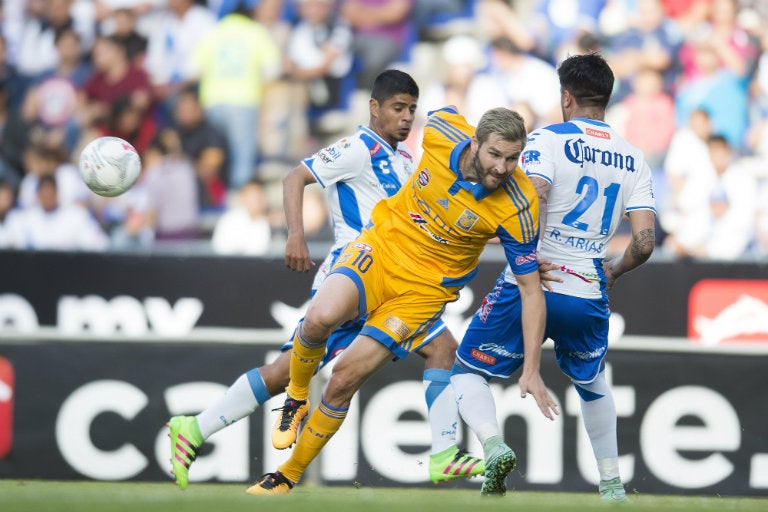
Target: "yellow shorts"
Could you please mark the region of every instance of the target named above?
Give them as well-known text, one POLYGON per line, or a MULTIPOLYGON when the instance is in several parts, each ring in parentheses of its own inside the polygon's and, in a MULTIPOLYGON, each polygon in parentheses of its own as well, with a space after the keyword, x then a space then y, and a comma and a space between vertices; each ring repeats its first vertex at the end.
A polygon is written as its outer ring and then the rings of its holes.
POLYGON ((447 287, 427 280, 404 270, 381 250, 377 242, 365 230, 355 241, 347 245, 338 258, 331 272, 346 275, 356 283, 360 295, 359 316, 368 314, 365 324, 360 333, 368 336, 387 346, 398 359, 418 349, 424 342, 430 326, 438 320, 448 302, 456 301, 461 287, 447 287))

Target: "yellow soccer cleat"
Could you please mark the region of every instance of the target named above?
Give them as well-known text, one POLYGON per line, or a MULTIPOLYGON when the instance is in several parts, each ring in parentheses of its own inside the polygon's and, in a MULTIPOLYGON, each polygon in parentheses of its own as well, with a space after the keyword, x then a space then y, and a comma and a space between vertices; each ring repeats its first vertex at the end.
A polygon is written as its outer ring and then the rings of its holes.
POLYGON ((272 431, 272 444, 277 449, 286 449, 293 445, 296 441, 298 428, 302 420, 307 416, 310 406, 308 400, 296 400, 287 395, 283 406, 275 410, 281 411, 272 431))
POLYGON ((275 471, 277 472, 265 474, 260 481, 247 489, 246 492, 253 495, 274 495, 289 494, 294 485, 279 471, 275 471))

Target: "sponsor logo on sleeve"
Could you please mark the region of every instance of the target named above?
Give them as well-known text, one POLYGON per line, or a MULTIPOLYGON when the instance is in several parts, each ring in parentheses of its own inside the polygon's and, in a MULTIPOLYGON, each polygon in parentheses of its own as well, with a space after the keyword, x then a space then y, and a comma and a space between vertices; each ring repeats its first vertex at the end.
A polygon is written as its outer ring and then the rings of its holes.
POLYGON ((535 251, 534 252, 528 255, 520 255, 516 256, 515 261, 516 265, 523 265, 528 263, 537 261, 537 255, 535 251))
POLYGON ((536 150, 528 150, 523 152, 521 162, 524 165, 528 165, 539 164, 542 162, 540 161, 541 153, 536 150))

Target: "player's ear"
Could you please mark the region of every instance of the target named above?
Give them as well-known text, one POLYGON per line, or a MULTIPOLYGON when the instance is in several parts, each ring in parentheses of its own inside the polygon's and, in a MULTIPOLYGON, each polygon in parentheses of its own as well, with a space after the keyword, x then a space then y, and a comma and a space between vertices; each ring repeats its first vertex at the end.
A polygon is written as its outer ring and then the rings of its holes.
POLYGON ((569 108, 574 100, 574 99, 570 92, 566 89, 561 89, 561 105, 565 108, 569 108))
POLYGON ((372 118, 377 118, 379 114, 379 104, 377 100, 373 98, 369 98, 369 112, 372 118))

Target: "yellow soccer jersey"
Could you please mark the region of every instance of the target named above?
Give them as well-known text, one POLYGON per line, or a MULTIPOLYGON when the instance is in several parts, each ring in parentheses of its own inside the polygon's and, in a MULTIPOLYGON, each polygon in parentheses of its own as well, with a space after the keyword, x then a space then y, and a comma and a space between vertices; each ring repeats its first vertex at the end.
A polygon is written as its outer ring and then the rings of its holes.
POLYGON ((490 191, 479 184, 464 180, 459 168, 459 158, 463 149, 469 144, 475 129, 451 107, 430 113, 424 132, 423 155, 416 172, 397 194, 378 203, 371 215, 371 230, 384 245, 390 258, 405 270, 445 286, 462 286, 474 276, 480 255, 488 239, 499 236, 514 274, 525 274, 537 270, 536 253, 539 225, 538 201, 534 187, 519 166, 505 184, 495 191, 490 191))

